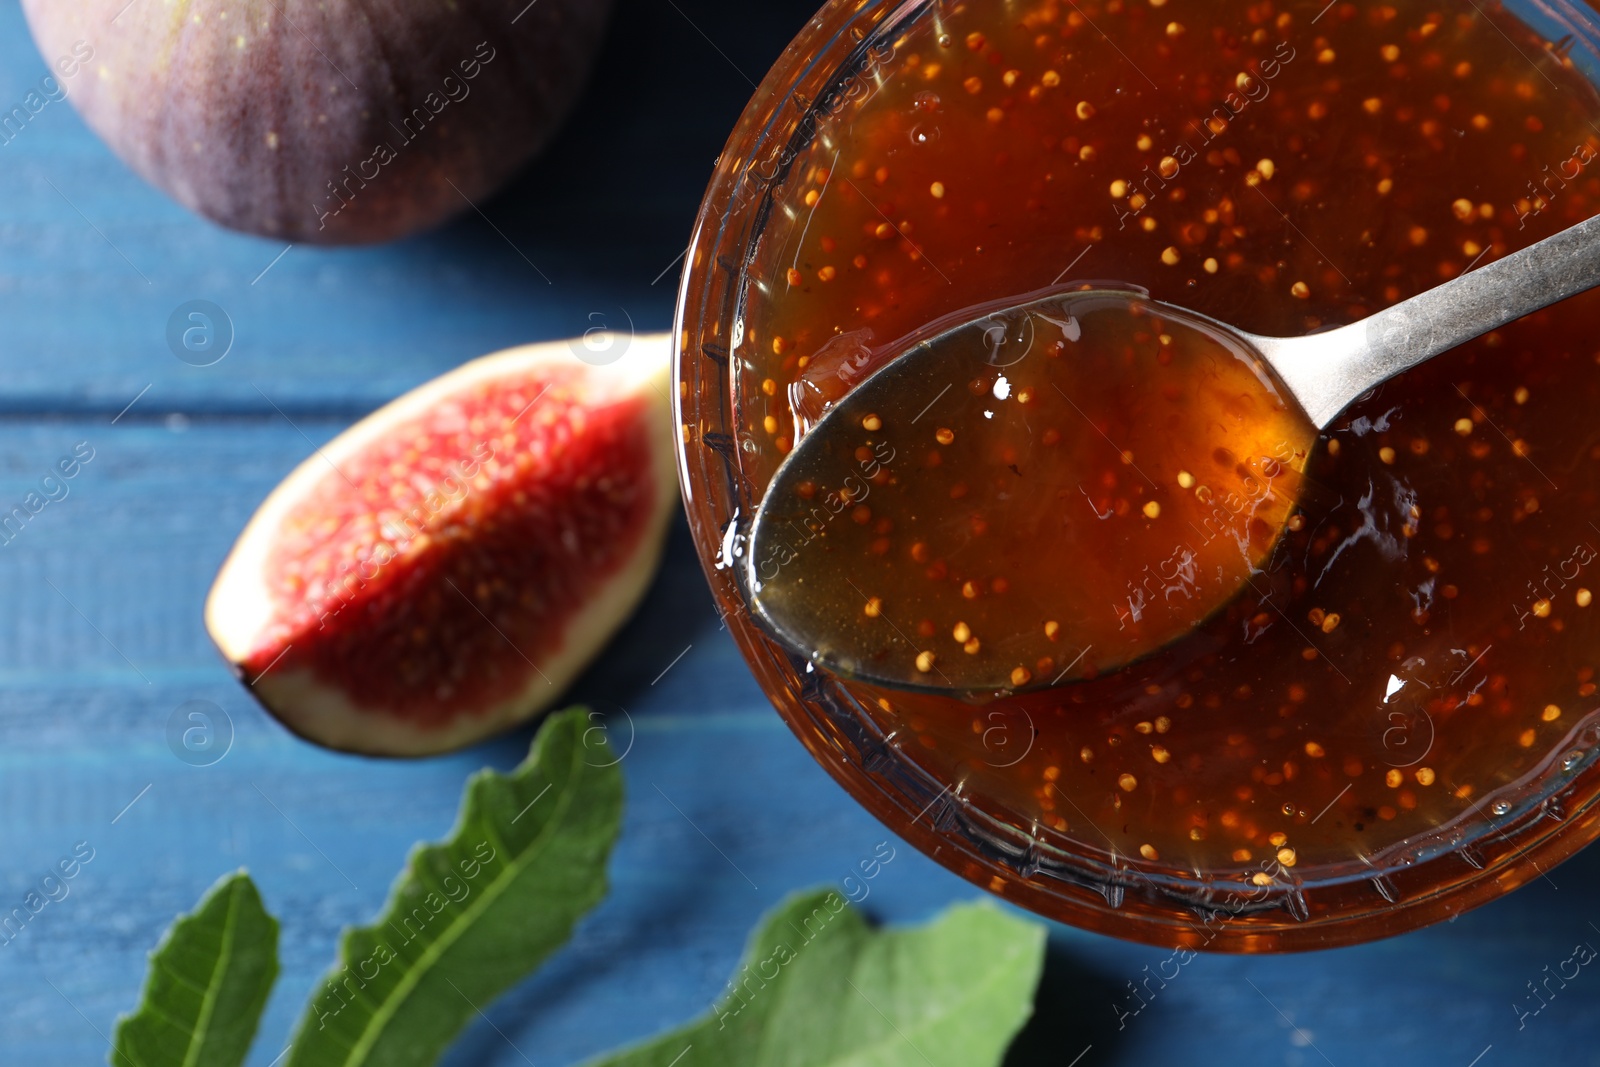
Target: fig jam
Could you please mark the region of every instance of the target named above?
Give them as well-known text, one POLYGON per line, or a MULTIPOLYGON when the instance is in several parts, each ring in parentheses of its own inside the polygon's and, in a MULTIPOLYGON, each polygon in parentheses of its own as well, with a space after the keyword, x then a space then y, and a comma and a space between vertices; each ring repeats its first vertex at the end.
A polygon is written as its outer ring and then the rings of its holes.
MULTIPOLYGON (((1166 0, 972 1, 943 6, 882 38, 772 180, 773 205, 749 260, 731 362, 741 476, 758 491, 814 419, 930 321, 1047 286, 1096 281, 1124 286, 1263 335, 1297 335, 1356 320, 1589 217, 1600 194, 1596 91, 1561 49, 1495 5, 1398 2, 1201 5, 1166 0)), ((974 806, 1061 849, 1109 857, 1147 877, 1271 890, 1287 923, 1318 913, 1299 886, 1355 884, 1360 899, 1327 907, 1382 909, 1397 902, 1387 871, 1471 844, 1523 812, 1534 784, 1578 766, 1595 713, 1600 574, 1599 298, 1586 293, 1434 359, 1362 398, 1330 423, 1303 463, 1308 488, 1260 580, 1195 629, 1130 665, 984 704, 843 681, 896 747, 974 806)), ((1087 507, 1121 517, 1206 484, 1203 458, 1155 453, 1102 463, 1087 507)), ((1191 542, 1180 530, 1158 549, 1141 540, 1138 558, 1079 557, 1074 567, 1155 574, 1154 593, 1176 580, 1168 563, 1191 542)), ((1141 381, 1094 393, 1091 421, 1125 420, 1149 399, 1141 381)), ((1037 536, 1038 568, 1006 575, 1010 590, 1062 580, 1047 536, 1037 536)), ((890 605, 926 572, 909 565, 872 593, 890 605)), ((1120 589, 1094 610, 1113 618, 1139 590, 1120 589)), ((992 523, 985 537, 1036 538, 1025 526, 992 523)), ((1007 590, 982 588, 986 611, 1004 612, 1007 590)), ((887 552, 910 558, 916 547, 888 531, 887 552)))
POLYGON ((1105 674, 1175 641, 1263 575, 1302 495, 1301 474, 1316 437, 1315 427, 1262 357, 1241 338, 1210 322, 1128 292, 1078 289, 1044 294, 936 330, 832 407, 762 500, 762 524, 750 582, 757 609, 830 670, 890 685, 999 694, 1105 674))

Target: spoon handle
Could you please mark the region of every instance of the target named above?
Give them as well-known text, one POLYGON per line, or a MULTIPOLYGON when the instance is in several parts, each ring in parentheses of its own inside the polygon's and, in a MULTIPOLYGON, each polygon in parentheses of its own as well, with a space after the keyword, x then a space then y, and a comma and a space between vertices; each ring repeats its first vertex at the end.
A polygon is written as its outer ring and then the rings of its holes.
POLYGON ((1429 358, 1571 296, 1600 285, 1600 215, 1357 322, 1325 333, 1296 338, 1251 338, 1295 394, 1320 430, 1349 402, 1376 385, 1429 358))

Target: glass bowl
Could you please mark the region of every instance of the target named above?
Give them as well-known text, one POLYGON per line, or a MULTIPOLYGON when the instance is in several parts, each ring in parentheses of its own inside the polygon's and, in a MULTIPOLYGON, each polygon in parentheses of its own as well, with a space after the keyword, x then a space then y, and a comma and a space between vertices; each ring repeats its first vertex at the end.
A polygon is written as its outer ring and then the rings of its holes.
POLYGON ((1600 499, 1591 469, 1597 453, 1571 411, 1600 397, 1600 354, 1575 346, 1600 306, 1589 294, 1435 360, 1358 402, 1330 426, 1310 464, 1322 497, 1306 513, 1331 524, 1328 545, 1312 529, 1258 603, 1236 606, 1171 653, 1029 700, 929 703, 833 678, 769 638, 747 611, 745 532, 812 387, 794 354, 841 365, 831 334, 786 342, 772 331, 804 320, 795 296, 849 283, 872 335, 847 331, 841 382, 893 349, 893 339, 944 313, 1052 284, 1112 279, 1260 333, 1297 333, 1352 320, 1579 220, 1600 204, 1593 138, 1569 149, 1556 138, 1600 120, 1600 20, 1585 4, 1532 0, 1487 10, 1472 1, 1368 7, 1320 2, 1201 8, 1171 0, 896 2, 828 2, 764 79, 720 156, 695 226, 676 313, 681 476, 692 532, 720 611, 765 693, 818 762, 877 818, 932 858, 983 888, 1058 921, 1153 945, 1240 952, 1289 951, 1356 943, 1446 919, 1536 878, 1600 834, 1600 705, 1586 658, 1600 643, 1583 584, 1600 530, 1580 522, 1600 499), (877 252, 818 266, 809 197, 829 193, 859 197, 865 233, 898 256, 895 277, 872 288, 877 252), (998 127, 1055 92, 1060 106, 998 147, 982 138, 979 115, 998 127), (1297 653, 1308 677, 1268 696, 1252 688, 1297 653), (1178 96, 1197 119, 1185 132, 1147 118, 1178 96), (839 164, 883 148, 886 130, 902 138, 881 171, 839 164), (1321 582, 1337 595, 1359 589, 1344 616, 1315 605, 1321 582), (1338 57, 1353 48, 1382 56, 1351 68, 1338 57), (963 203, 982 219, 936 224, 963 203), (1088 209, 1088 191, 1109 186, 1111 202, 1088 209), (1210 76, 1243 58, 1232 87, 1210 76), (954 101, 993 93, 988 112, 954 101), (967 184, 931 183, 941 164, 967 184), (1474 111, 1476 99, 1500 99, 1506 111, 1474 111))

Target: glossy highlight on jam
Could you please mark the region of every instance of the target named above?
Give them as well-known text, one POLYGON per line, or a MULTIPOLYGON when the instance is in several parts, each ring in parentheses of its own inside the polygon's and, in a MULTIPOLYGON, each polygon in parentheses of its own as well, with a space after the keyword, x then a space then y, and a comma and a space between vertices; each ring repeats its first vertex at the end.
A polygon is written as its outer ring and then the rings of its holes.
MULTIPOLYGON (((1600 300, 1585 294, 1445 354, 1360 399, 1328 426, 1303 466, 1308 489, 1260 581, 1188 635, 1125 667, 985 704, 840 680, 889 746, 973 811, 1037 844, 1008 853, 939 855, 972 880, 1063 917, 1127 936, 1249 950, 1354 941, 1407 927, 1400 913, 1433 891, 1469 883, 1531 806, 1557 824, 1594 790, 1561 791, 1589 768, 1595 748, 1599 510, 1600 300), (1035 853, 1044 848, 1093 860, 1115 885, 1047 886, 1035 853), (1196 908, 1225 911, 1233 928, 1197 941, 1189 926, 1196 908)), ((729 355, 734 421, 730 454, 752 505, 808 425, 929 322, 1018 293, 1087 281, 1126 286, 1258 334, 1291 336, 1355 320, 1589 217, 1600 201, 1596 90, 1567 54, 1499 7, 1427 3, 1258 3, 1220 8, 1167 0, 938 4, 875 41, 859 85, 787 145, 749 168, 770 184, 771 209, 750 249, 729 355)), ((1212 473, 1193 457, 1132 455, 1160 493, 1192 493, 1212 473)), ((1138 514, 1153 490, 1122 478, 1083 507, 1138 514)), ((1145 553, 1161 593, 1177 580, 1160 554, 1145 553)), ((1133 399, 1111 397, 1088 417, 1105 421, 1133 399)), ((1501 889, 1539 875, 1524 865, 1499 878, 1501 889)))

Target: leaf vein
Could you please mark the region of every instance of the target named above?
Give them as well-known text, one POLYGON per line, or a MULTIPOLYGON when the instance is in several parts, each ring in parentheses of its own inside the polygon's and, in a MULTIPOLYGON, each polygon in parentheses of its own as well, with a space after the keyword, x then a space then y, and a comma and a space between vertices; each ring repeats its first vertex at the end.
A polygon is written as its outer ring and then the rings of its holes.
POLYGON ((205 1043, 205 1035, 209 1028, 211 1018, 216 1006, 218 985, 217 976, 225 973, 233 958, 235 934, 241 890, 236 882, 229 890, 223 927, 219 941, 217 959, 210 972, 189 1046, 182 1061, 183 1067, 195 1067, 199 1062, 199 1054, 205 1043))

